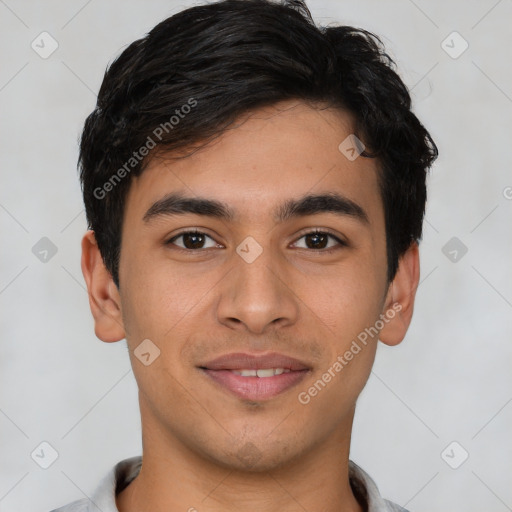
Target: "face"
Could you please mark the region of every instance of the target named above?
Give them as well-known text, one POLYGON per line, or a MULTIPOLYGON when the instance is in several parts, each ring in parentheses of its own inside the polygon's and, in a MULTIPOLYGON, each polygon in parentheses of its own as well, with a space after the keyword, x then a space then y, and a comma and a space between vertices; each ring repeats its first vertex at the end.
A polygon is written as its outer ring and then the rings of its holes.
POLYGON ((360 157, 350 161, 337 147, 352 133, 350 115, 337 110, 318 110, 299 102, 287 102, 253 112, 211 144, 184 160, 154 159, 140 177, 133 180, 126 202, 122 233, 119 298, 121 319, 139 391, 143 431, 180 446, 202 458, 230 468, 268 470, 307 455, 323 441, 349 435, 355 403, 370 374, 378 336, 369 336, 357 352, 353 345, 367 328, 377 325, 392 305, 387 279, 386 244, 383 205, 379 190, 376 160, 360 157), (243 370, 279 368, 275 376, 238 374, 243 370), (216 202, 208 205, 175 200, 179 196, 216 202), (242 353, 214 364, 215 358, 242 353), (146 365, 136 355, 143 351, 146 365))

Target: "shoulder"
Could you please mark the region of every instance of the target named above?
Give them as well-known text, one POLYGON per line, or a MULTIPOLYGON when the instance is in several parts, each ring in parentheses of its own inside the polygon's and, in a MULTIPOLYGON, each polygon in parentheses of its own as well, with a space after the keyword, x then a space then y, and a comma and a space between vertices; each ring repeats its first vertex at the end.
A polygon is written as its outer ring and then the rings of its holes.
POLYGON ((50 512, 99 512, 118 512, 116 505, 116 494, 129 484, 138 474, 142 465, 142 456, 135 456, 119 462, 105 474, 95 491, 90 498, 83 498, 53 510, 50 512))
POLYGON ((361 502, 365 503, 368 512, 409 512, 404 508, 382 497, 376 484, 367 472, 365 472, 362 468, 352 461, 350 459, 349 464, 349 475, 350 481, 354 494, 358 495, 361 502))
POLYGON ((88 512, 89 508, 90 500, 86 498, 78 500, 53 510, 50 512, 88 512))
POLYGON ((409 512, 409 511, 402 507, 388 500, 384 500, 384 501, 387 506, 386 510, 390 512, 409 512))

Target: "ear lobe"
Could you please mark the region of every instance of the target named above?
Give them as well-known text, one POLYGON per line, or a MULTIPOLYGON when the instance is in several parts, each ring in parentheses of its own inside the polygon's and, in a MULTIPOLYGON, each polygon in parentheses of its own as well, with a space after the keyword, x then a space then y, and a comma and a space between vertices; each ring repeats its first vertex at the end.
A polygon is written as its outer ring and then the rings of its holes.
POLYGON ((388 290, 384 309, 382 313, 387 320, 379 335, 379 340, 390 346, 398 345, 404 338, 410 324, 412 317, 416 292, 419 282, 420 267, 419 262, 419 248, 417 243, 413 242, 409 248, 400 258, 398 270, 388 290))
POLYGON ((81 267, 88 290, 90 307, 95 323, 95 335, 104 342, 113 342, 121 340, 126 336, 122 320, 120 295, 110 273, 105 266, 95 239, 94 231, 88 230, 82 238, 82 248, 81 267))

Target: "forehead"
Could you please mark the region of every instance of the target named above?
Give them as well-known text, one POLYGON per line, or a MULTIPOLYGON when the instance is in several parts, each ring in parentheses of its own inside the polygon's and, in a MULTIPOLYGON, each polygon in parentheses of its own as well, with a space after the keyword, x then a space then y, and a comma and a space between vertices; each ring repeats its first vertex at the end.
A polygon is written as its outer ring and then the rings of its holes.
POLYGON ((362 207, 371 219, 383 214, 378 181, 376 160, 363 157, 349 159, 339 148, 352 133, 353 119, 349 114, 337 109, 319 109, 297 101, 289 101, 253 111, 238 120, 225 132, 209 144, 184 159, 160 157, 152 159, 143 173, 132 181, 125 207, 125 214, 133 217, 133 221, 142 219, 153 204, 175 190, 187 196, 213 199, 229 205, 236 221, 255 221, 266 215, 275 221, 275 210, 287 199, 302 197, 307 194, 338 193, 362 207))

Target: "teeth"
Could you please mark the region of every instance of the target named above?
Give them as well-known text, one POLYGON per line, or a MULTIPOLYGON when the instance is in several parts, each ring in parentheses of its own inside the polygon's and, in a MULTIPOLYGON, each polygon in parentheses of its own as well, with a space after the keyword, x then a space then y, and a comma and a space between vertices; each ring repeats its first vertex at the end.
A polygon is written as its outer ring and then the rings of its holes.
POLYGON ((243 377, 258 377, 262 378, 267 377, 271 377, 275 375, 279 375, 283 373, 289 373, 290 371, 289 369, 279 368, 272 368, 268 369, 249 369, 235 370, 231 370, 234 374, 239 375, 243 377))
POLYGON ((258 369, 257 372, 257 376, 260 377, 271 377, 275 375, 274 370, 275 369, 258 369))
POLYGON ((249 369, 247 370, 241 370, 239 374, 244 377, 255 376, 253 377, 257 376, 257 370, 253 370, 249 369))

